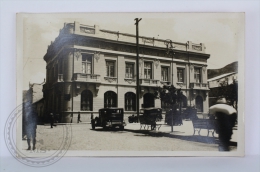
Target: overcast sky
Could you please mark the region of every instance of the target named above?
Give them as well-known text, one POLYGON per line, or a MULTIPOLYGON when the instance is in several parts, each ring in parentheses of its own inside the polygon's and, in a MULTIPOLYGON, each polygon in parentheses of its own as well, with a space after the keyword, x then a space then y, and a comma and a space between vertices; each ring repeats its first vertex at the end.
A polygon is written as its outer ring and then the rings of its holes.
POLYGON ((243 13, 149 13, 105 13, 90 13, 88 14, 51 14, 45 15, 41 14, 35 15, 31 15, 24 20, 24 40, 23 44, 24 48, 23 65, 24 72, 23 85, 24 90, 28 89, 29 82, 34 83, 41 83, 46 77, 46 64, 42 57, 46 54, 48 45, 58 36, 59 30, 63 28, 65 22, 70 23, 77 21, 83 24, 90 25, 99 25, 100 29, 104 29, 126 33, 135 34, 134 17, 143 18, 139 24, 139 35, 164 39, 170 39, 173 41, 186 43, 187 41, 191 41, 195 43, 204 43, 206 47, 206 53, 211 55, 208 61, 208 69, 214 69, 223 67, 228 64, 244 57, 244 18, 243 13))

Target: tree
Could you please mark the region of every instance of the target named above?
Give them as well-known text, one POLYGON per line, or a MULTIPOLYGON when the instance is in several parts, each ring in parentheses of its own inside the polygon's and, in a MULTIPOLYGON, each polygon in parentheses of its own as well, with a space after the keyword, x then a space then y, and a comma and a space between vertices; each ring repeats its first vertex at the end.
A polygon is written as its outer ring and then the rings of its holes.
POLYGON ((227 101, 229 105, 230 105, 237 109, 238 95, 238 84, 236 80, 233 80, 233 83, 229 85, 227 81, 223 81, 219 83, 219 88, 214 94, 215 97, 222 97, 226 98, 227 101))
MULTIPOLYGON (((180 113, 181 111, 181 104, 183 95, 181 89, 178 89, 176 88, 172 85, 164 85, 163 87, 159 87, 158 89, 159 90, 155 92, 155 98, 159 98, 163 101, 169 105, 170 105, 172 112, 174 111, 176 112, 179 105, 180 113)), ((173 112, 172 115, 172 121, 171 125, 172 129, 171 129, 173 132, 173 112)))

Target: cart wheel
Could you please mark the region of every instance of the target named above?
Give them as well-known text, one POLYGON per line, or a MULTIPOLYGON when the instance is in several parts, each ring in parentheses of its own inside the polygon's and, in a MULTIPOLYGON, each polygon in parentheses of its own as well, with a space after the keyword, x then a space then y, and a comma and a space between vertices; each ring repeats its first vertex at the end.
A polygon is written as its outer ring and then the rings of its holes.
POLYGON ((156 126, 156 124, 151 124, 151 130, 154 130, 156 126))

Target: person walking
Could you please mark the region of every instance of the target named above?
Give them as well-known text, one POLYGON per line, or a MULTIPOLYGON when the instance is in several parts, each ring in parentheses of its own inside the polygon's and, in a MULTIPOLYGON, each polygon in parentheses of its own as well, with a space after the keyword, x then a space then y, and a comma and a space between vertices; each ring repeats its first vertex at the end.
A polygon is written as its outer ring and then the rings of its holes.
POLYGON ((78 112, 78 123, 81 122, 82 122, 81 119, 80 112, 78 112))
POLYGON ((54 117, 53 113, 50 113, 50 122, 51 128, 53 128, 54 122, 54 117))
POLYGON ((211 114, 215 115, 216 121, 216 131, 219 135, 219 151, 227 151, 231 150, 229 148, 231 137, 233 133, 233 128, 235 125, 235 124, 237 117, 237 111, 232 107, 228 105, 227 106, 227 102, 225 98, 221 98, 217 100, 217 104, 210 107, 209 110, 210 114, 211 114))

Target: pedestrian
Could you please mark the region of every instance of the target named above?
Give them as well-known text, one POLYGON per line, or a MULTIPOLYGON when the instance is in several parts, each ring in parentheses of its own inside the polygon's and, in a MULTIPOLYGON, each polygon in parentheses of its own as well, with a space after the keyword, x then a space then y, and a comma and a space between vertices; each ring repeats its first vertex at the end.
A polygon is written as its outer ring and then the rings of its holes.
POLYGON ((80 112, 78 112, 78 113, 78 123, 83 121, 80 120, 80 117, 81 119, 80 112))
POLYGON ((225 98, 220 98, 219 100, 218 98, 217 104, 213 106, 211 106, 209 110, 211 115, 212 114, 215 115, 216 119, 216 132, 218 133, 219 137, 219 151, 229 151, 229 148, 231 137, 233 133, 233 128, 235 125, 235 124, 237 117, 237 111, 232 107, 228 105, 227 106, 227 102, 225 98))
POLYGON ((54 117, 53 113, 50 113, 50 122, 51 128, 53 128, 54 122, 54 117))
POLYGON ((26 131, 27 139, 28 149, 26 150, 31 150, 31 141, 32 139, 33 146, 33 150, 37 149, 36 148, 36 137, 37 121, 37 113, 33 110, 30 108, 28 112, 27 111, 28 115, 26 121, 26 131))

